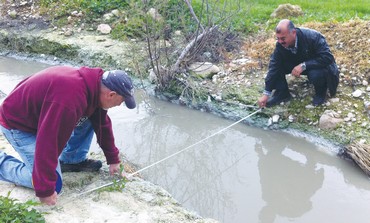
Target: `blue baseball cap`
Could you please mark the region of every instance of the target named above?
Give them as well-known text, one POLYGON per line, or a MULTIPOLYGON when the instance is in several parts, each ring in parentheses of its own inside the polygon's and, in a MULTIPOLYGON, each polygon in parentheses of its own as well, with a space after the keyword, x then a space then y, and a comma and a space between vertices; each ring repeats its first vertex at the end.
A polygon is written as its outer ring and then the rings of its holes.
POLYGON ((106 87, 124 97, 125 105, 126 103, 127 108, 132 109, 136 107, 136 103, 134 97, 133 85, 131 79, 127 74, 125 71, 119 70, 114 70, 110 71, 105 71, 102 77, 102 82, 106 87))

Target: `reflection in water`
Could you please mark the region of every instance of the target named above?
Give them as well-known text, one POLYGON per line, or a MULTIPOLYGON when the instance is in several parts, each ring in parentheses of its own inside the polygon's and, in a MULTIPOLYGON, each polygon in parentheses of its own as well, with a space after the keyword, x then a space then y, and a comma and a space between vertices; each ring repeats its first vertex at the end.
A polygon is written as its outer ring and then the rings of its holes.
MULTIPOLYGON (((217 213, 221 219, 223 217, 225 210, 236 213, 237 206, 233 203, 232 196, 226 191, 230 187, 221 180, 225 172, 233 171, 232 175, 227 177, 240 182, 246 181, 241 170, 234 167, 241 160, 245 160, 248 154, 252 150, 246 149, 243 151, 236 148, 243 148, 246 144, 242 141, 238 142, 235 138, 239 138, 238 133, 234 136, 227 134, 219 134, 205 142, 195 146, 184 153, 181 153, 167 161, 158 165, 154 166, 143 174, 152 181, 165 187, 166 189, 170 188, 177 189, 170 192, 183 204, 186 204, 196 210, 202 210, 202 215, 210 216, 214 215, 215 210, 221 210, 217 213)), ((209 115, 200 113, 193 113, 202 117, 196 117, 196 120, 189 120, 194 111, 183 108, 173 113, 172 109, 177 108, 170 105, 161 104, 167 106, 160 110, 163 115, 150 116, 150 123, 146 118, 136 123, 134 132, 139 132, 146 138, 136 137, 133 145, 136 149, 133 154, 127 155, 138 163, 144 163, 143 166, 147 166, 197 142, 207 137, 222 128, 219 121, 226 125, 226 120, 218 120, 216 123, 209 119, 209 115), (164 111, 164 109, 169 109, 169 111, 164 111)))
MULTIPOLYGON (((265 223, 270 223, 274 222, 277 215, 289 218, 296 218, 301 216, 312 208, 311 198, 315 192, 322 187, 324 176, 322 167, 317 170, 315 154, 317 151, 309 149, 301 150, 307 161, 306 163, 300 163, 290 157, 282 155, 286 147, 286 142, 282 142, 282 140, 276 137, 266 138, 256 145, 255 149, 258 154, 259 159, 258 163, 260 174, 260 180, 262 191, 262 197, 266 204, 262 209, 259 215, 260 222, 265 223)), ((300 148, 295 148, 296 152, 300 148)))
POLYGON ((0 55, 0 103, 4 97, 9 93, 19 81, 24 78, 34 73, 52 65, 49 64, 36 62, 34 61, 22 61, 14 58, 2 57, 0 55))
MULTIPOLYGON (((192 148, 148 169, 142 173, 145 178, 165 188, 184 206, 199 213, 201 216, 214 218, 226 223, 251 222, 286 222, 294 219, 295 222, 319 222, 321 214, 317 212, 319 204, 326 200, 326 193, 335 198, 330 200, 328 206, 342 208, 335 200, 340 199, 342 193, 353 187, 364 188, 364 194, 360 196, 354 195, 349 199, 358 201, 363 196, 370 198, 370 185, 363 174, 359 169, 340 159, 326 150, 300 138, 291 136, 285 133, 269 131, 253 128, 239 124, 192 148), (337 175, 343 176, 345 180, 341 182, 336 182, 335 187, 342 185, 342 189, 326 191, 327 185, 332 185, 333 179, 337 180, 337 175), (329 171, 332 166, 336 170, 335 174, 329 171)), ((199 112, 158 101, 152 100, 152 107, 156 109, 155 115, 145 116, 134 123, 129 122, 115 130, 124 133, 128 136, 119 141, 123 144, 124 151, 131 161, 145 167, 177 152, 207 137, 231 124, 232 122, 199 112)), ((365 208, 365 203, 361 202, 356 205, 365 208)), ((350 215, 345 215, 343 219, 349 219, 350 215)), ((357 214, 362 220, 365 215, 357 214)), ((333 211, 327 210, 325 211, 334 215, 333 211)), ((114 114, 111 119, 119 118, 114 114)))
MULTIPOLYGON (((368 222, 370 195, 370 181, 358 167, 337 157, 326 147, 318 146, 303 139, 279 132, 267 131, 239 124, 169 159, 142 172, 144 178, 167 189, 183 206, 198 213, 202 216, 214 218, 224 223, 259 222, 263 223, 278 222, 321 222, 326 221, 340 223, 354 222, 359 223, 368 222)), ((120 107, 108 110, 113 122, 117 145, 130 161, 142 167, 146 167, 195 143, 230 125, 233 122, 210 115, 153 99, 148 100, 154 113, 149 113, 141 98, 137 96, 139 108, 131 110, 120 107)), ((46 65, 0 58, 0 90, 6 92, 11 90, 24 76, 34 72, 31 68, 41 70, 46 65)), ((98 150, 94 144, 92 150, 98 150)))

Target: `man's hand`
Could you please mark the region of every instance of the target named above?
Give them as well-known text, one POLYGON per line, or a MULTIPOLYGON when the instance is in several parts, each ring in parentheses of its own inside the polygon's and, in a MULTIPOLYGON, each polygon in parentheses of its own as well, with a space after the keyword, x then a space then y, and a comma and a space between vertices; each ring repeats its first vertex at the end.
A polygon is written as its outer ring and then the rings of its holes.
POLYGON ((296 77, 300 77, 300 76, 303 71, 301 64, 300 64, 296 66, 295 66, 292 71, 291 74, 296 77))
POLYGON ((266 105, 266 103, 269 98, 269 96, 267 95, 263 95, 263 96, 259 98, 258 102, 257 102, 260 108, 264 108, 266 105))
POLYGON ((124 178, 128 179, 128 175, 127 174, 122 167, 122 171, 121 168, 121 164, 119 163, 115 164, 110 164, 109 167, 109 171, 110 175, 113 175, 117 173, 124 178))
POLYGON ((42 202, 40 203, 43 203, 50 206, 53 205, 55 205, 57 202, 57 192, 54 192, 51 196, 47 197, 43 197, 41 198, 40 196, 39 200, 42 202))

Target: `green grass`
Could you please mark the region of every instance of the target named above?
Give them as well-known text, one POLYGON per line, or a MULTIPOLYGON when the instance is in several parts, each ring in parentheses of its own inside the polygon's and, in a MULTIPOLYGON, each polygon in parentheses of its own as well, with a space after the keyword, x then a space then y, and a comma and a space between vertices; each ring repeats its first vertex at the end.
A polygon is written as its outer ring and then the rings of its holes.
MULTIPOLYGON (((234 15, 232 19, 232 25, 235 30, 245 33, 255 32, 261 29, 272 29, 275 25, 278 19, 272 19, 270 16, 273 11, 281 4, 289 3, 293 5, 299 5, 304 12, 304 16, 294 18, 290 18, 294 23, 299 24, 314 21, 319 22, 334 21, 341 22, 350 20, 355 18, 359 18, 365 20, 370 20, 370 1, 366 0, 319 0, 321 1, 303 0, 290 1, 282 0, 209 0, 214 5, 213 7, 222 10, 226 8, 224 11, 233 11, 234 15), (228 5, 225 8, 224 5, 228 5)), ((202 0, 195 0, 196 4, 201 4, 202 0)))

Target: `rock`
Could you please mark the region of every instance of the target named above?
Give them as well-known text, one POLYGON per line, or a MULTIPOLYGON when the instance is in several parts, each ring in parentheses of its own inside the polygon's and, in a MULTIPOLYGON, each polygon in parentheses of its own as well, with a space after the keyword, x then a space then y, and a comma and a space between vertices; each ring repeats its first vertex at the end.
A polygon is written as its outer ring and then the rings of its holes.
POLYGON ((17 16, 18 15, 16 11, 15 10, 11 10, 13 11, 8 12, 8 15, 13 19, 15 19, 17 16))
POLYGON ((360 145, 364 145, 366 143, 366 139, 360 139, 359 142, 360 145))
POLYGON ((267 126, 271 126, 273 123, 271 116, 268 120, 267 125, 267 126))
POLYGON ((306 105, 305 108, 308 109, 314 109, 316 107, 310 104, 308 105, 306 105))
POLYGON ((278 115, 273 115, 272 118, 272 123, 278 123, 278 122, 280 118, 280 116, 278 115))
POLYGON ((154 71, 152 70, 154 69, 150 69, 149 72, 148 78, 151 83, 156 83, 157 81, 157 77, 154 71))
POLYGON ((213 75, 212 78, 212 83, 217 83, 219 78, 219 75, 215 74, 217 75, 213 75))
POLYGON ((73 16, 77 17, 78 11, 72 11, 71 14, 71 16, 73 16))
POLYGON ((369 119, 370 117, 370 101, 365 101, 364 103, 365 111, 368 115, 369 119))
POLYGON ((68 29, 64 31, 63 35, 66 36, 72 36, 73 34, 73 30, 72 29, 68 29))
POLYGON ((99 25, 98 26, 97 31, 98 31, 102 34, 109 34, 111 31, 111 27, 107 24, 101 24, 99 25))
POLYGON ((210 78, 215 74, 219 72, 220 72, 220 68, 213 64, 208 62, 195 62, 189 66, 189 70, 193 72, 197 75, 201 76, 203 78, 210 78))
POLYGON ((329 102, 333 103, 337 103, 341 100, 338 98, 331 98, 330 97, 329 102))
POLYGON ((115 16, 111 13, 107 13, 103 15, 103 20, 105 21, 109 21, 113 19, 114 17, 115 16))
POLYGON ((297 17, 301 16, 304 14, 300 6, 296 5, 288 4, 281 4, 283 5, 279 5, 277 9, 275 9, 273 13, 270 16, 273 18, 282 18, 297 17))
POLYGON ((355 118, 355 114, 354 114, 350 112, 347 114, 347 117, 351 119, 355 118))
POLYGON ((122 16, 123 13, 119 10, 117 9, 112 10, 111 12, 115 17, 119 17, 122 16))
POLYGON ((222 96, 221 95, 217 95, 214 97, 216 101, 222 101, 222 96))
POLYGON ((173 33, 177 36, 182 36, 182 31, 181 30, 177 30, 173 33))
POLYGON ((363 92, 360 90, 358 89, 352 93, 352 96, 356 98, 357 98, 361 96, 363 92))
POLYGON ((291 122, 294 122, 295 118, 293 115, 289 115, 288 119, 290 123, 291 122))
POLYGON ((344 121, 343 119, 338 118, 339 116, 339 114, 331 110, 326 110, 320 118, 319 121, 319 127, 322 129, 335 129, 338 125, 344 121))
POLYGON ((163 19, 161 15, 158 11, 158 10, 154 8, 150 8, 147 13, 149 15, 155 20, 158 21, 162 21, 163 19))
POLYGON ((241 59, 237 59, 232 61, 232 63, 242 65, 244 65, 251 62, 251 59, 243 58, 241 59))

